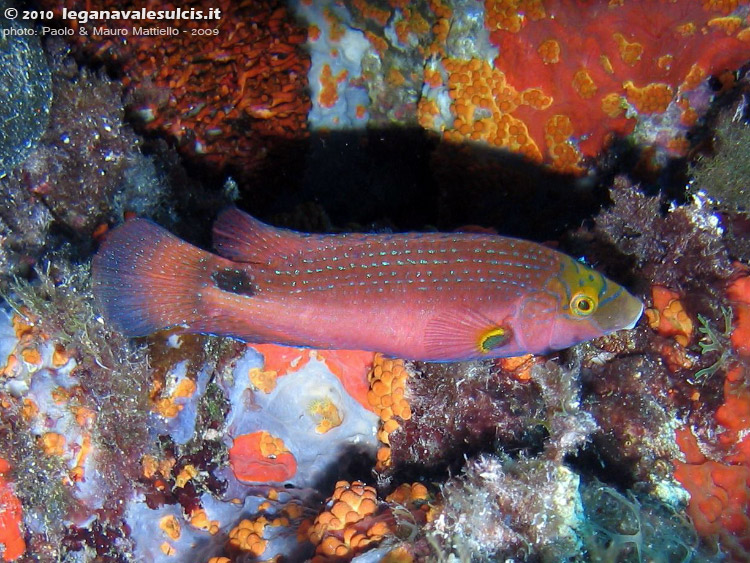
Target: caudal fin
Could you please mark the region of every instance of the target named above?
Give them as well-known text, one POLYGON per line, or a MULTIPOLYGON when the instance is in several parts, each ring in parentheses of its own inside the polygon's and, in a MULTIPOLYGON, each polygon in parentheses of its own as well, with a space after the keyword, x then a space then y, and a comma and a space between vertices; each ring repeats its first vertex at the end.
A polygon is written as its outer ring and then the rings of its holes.
POLYGON ((154 223, 143 219, 137 219, 127 222, 110 233, 92 262, 93 293, 101 313, 125 334, 132 337, 143 336, 164 328, 182 324, 193 325, 203 316, 200 294, 201 288, 210 282, 211 270, 216 258, 211 254, 182 241, 154 223))

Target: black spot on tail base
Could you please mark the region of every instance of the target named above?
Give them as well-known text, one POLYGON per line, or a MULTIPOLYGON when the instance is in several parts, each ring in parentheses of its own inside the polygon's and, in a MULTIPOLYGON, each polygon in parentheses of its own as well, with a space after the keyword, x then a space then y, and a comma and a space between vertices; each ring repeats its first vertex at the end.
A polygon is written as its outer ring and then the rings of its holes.
POLYGON ((240 295, 251 296, 255 295, 255 288, 250 277, 243 270, 231 268, 222 268, 212 273, 211 277, 217 288, 223 291, 240 295))

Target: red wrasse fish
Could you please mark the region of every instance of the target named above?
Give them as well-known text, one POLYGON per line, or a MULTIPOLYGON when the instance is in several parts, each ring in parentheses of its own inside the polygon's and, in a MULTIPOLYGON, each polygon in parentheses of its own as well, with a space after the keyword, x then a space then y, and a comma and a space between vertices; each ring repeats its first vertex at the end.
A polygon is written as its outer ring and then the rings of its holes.
POLYGON ((129 336, 143 336, 166 327, 182 327, 184 331, 224 335, 250 342, 266 342, 320 348, 372 350, 403 358, 436 361, 457 361, 535 353, 542 354, 636 325, 643 309, 642 303, 616 283, 566 255, 536 243, 489 234, 424 233, 316 235, 271 227, 234 208, 221 213, 214 227, 214 245, 220 257, 182 241, 160 227, 144 219, 131 220, 111 232, 92 262, 94 295, 104 316, 129 336))

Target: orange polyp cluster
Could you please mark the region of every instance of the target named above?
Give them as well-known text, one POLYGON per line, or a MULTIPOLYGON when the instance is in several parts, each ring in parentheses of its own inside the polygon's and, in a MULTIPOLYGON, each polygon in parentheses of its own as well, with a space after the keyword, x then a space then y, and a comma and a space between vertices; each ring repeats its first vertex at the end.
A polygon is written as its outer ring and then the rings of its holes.
POLYGON ((379 416, 381 420, 377 436, 380 442, 384 444, 377 452, 376 470, 382 470, 391 465, 390 448, 390 435, 400 427, 398 419, 407 420, 411 418, 411 409, 405 395, 405 388, 406 382, 411 373, 402 360, 394 359, 389 359, 378 353, 374 359, 372 368, 368 376, 370 383, 370 389, 368 393, 368 401, 373 411, 379 416))
MULTIPOLYGON (((66 387, 56 385, 48 389, 49 396, 33 394, 18 399, 20 415, 33 428, 37 446, 43 455, 60 458, 69 469, 63 477, 64 484, 69 486, 86 480, 85 466, 94 448, 92 434, 96 416, 94 411, 78 403, 80 388, 76 386, 66 387)), ((17 341, 0 373, 0 376, 11 378, 50 378, 49 371, 73 374, 76 368, 75 351, 67 350, 58 343, 50 342, 50 337, 40 330, 33 315, 24 307, 11 316, 12 327, 17 341)))
POLYGON ((537 51, 545 64, 555 64, 560 62, 560 45, 558 41, 553 39, 547 39, 541 43, 537 51))
POLYGON ((694 329, 694 323, 685 310, 679 294, 674 291, 662 286, 654 285, 652 289, 652 297, 653 307, 646 309, 645 313, 650 327, 658 332, 661 336, 674 338, 677 343, 684 347, 688 345, 693 335, 694 329))
POLYGON ((391 494, 386 497, 386 501, 395 503, 406 506, 406 505, 421 504, 425 502, 429 499, 429 493, 426 487, 420 483, 405 483, 398 486, 391 494))
POLYGON ((413 519, 420 524, 424 524, 433 521, 439 513, 440 509, 434 505, 432 496, 424 485, 420 483, 405 483, 398 486, 391 494, 386 497, 386 501, 392 505, 396 505, 400 507, 405 508, 411 513, 413 519))
POLYGON ((42 365, 41 345, 50 338, 41 332, 36 325, 36 319, 25 307, 18 312, 14 312, 11 319, 13 329, 17 342, 8 356, 5 364, 0 371, 0 376, 11 378, 19 377, 25 371, 32 373, 37 371, 42 365))
POLYGON ((316 547, 316 557, 312 560, 320 562, 332 560, 332 558, 351 558, 373 543, 378 542, 390 531, 389 525, 382 521, 371 521, 369 517, 374 516, 378 509, 378 502, 375 489, 358 481, 351 482, 338 481, 333 494, 327 503, 328 509, 317 516, 312 525, 307 531, 309 539, 316 547))
POLYGON ((511 32, 519 32, 527 20, 536 21, 546 16, 543 0, 485 0, 485 25, 487 29, 491 31, 498 30, 503 30, 511 32))

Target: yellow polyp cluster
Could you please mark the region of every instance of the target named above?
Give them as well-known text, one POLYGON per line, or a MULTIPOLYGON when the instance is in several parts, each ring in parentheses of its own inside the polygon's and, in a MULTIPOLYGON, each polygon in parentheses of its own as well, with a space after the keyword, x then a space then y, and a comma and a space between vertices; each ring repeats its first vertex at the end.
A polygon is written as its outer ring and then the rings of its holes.
POLYGON ((227 546, 230 550, 238 552, 249 553, 256 557, 262 555, 266 548, 268 542, 263 537, 264 529, 270 522, 263 516, 253 519, 244 519, 234 528, 230 532, 227 546))
POLYGON ((644 313, 647 318, 650 327, 664 337, 673 337, 676 342, 684 347, 688 345, 694 333, 694 323, 686 311, 678 293, 662 286, 652 286, 652 293, 653 307, 647 308, 644 313))
POLYGON ((682 89, 686 91, 692 90, 696 88, 707 78, 707 71, 698 64, 693 64, 686 75, 682 84, 682 89))
POLYGON ((491 31, 498 29, 504 30, 516 33, 522 29, 525 19, 535 21, 545 17, 546 14, 542 0, 485 0, 485 25, 491 31))
POLYGON ((210 520, 207 515, 206 511, 202 508, 198 508, 191 513, 189 521, 190 525, 198 529, 206 530, 212 535, 218 534, 219 529, 219 520, 210 520))
POLYGON ((175 477, 175 487, 184 487, 187 483, 189 481, 194 478, 198 475, 198 471, 192 464, 188 464, 180 470, 179 474, 175 477))
POLYGON ((551 117, 545 125, 545 140, 555 168, 561 171, 570 172, 577 172, 581 170, 578 165, 581 155, 577 148, 573 146, 569 140, 573 133, 573 126, 569 116, 558 114, 551 117))
POLYGON ((667 108, 674 96, 674 91, 669 85, 662 83, 651 83, 639 88, 631 81, 627 81, 623 84, 628 100, 632 103, 639 113, 653 114, 654 113, 663 113, 667 108))
POLYGON ((391 14, 389 10, 381 9, 365 0, 353 0, 353 6, 362 14, 364 18, 370 20, 383 27, 387 24, 391 14))
POLYGON ((327 108, 333 107, 339 99, 338 92, 338 84, 346 80, 348 73, 345 69, 340 71, 338 74, 334 76, 330 65, 326 63, 323 67, 319 78, 321 87, 319 95, 319 102, 322 107, 327 108))
POLYGON ((341 425, 342 421, 341 415, 335 403, 329 398, 314 400, 310 405, 308 411, 315 417, 320 420, 316 428, 316 433, 323 434, 341 425))
POLYGON ((725 17, 721 17, 713 18, 707 22, 708 27, 721 30, 728 36, 733 35, 739 30, 743 23, 742 18, 734 16, 729 16, 725 17))
POLYGON ((633 66, 640 60, 643 53, 643 45, 634 41, 632 42, 628 41, 622 33, 614 33, 613 37, 617 43, 618 48, 621 60, 626 64, 630 66, 633 66))
POLYGON ((307 531, 309 539, 316 547, 316 557, 312 560, 319 562, 331 560, 336 557, 352 557, 372 543, 380 541, 390 530, 388 524, 384 521, 368 523, 368 517, 374 516, 378 509, 378 502, 375 489, 358 481, 351 482, 339 481, 336 485, 332 496, 326 504, 331 507, 317 516, 312 525, 307 531))
POLYGON ((254 387, 262 392, 267 394, 272 392, 276 386, 278 374, 275 370, 264 370, 260 368, 251 368, 248 373, 250 381, 254 387))
POLYGON ((591 76, 584 68, 575 73, 573 80, 573 86, 582 99, 588 99, 592 97, 596 94, 598 89, 591 76))
POLYGON ((262 432, 259 444, 259 450, 262 456, 268 458, 274 458, 284 453, 289 453, 289 451, 281 438, 273 436, 273 435, 267 432, 262 432))
POLYGON ((702 0, 702 6, 704 10, 709 11, 716 11, 725 14, 731 13, 733 11, 738 7, 740 0, 702 0))
POLYGON ((197 390, 197 384, 191 379, 186 377, 177 382, 171 392, 165 396, 161 394, 164 385, 158 380, 154 381, 151 395, 154 399, 154 408, 158 414, 166 418, 175 418, 182 410, 184 406, 177 401, 179 400, 191 397, 197 390))
POLYGON ((150 479, 154 478, 158 474, 163 477, 167 477, 171 475, 172 469, 175 466, 176 462, 175 458, 170 456, 168 459, 158 460, 153 456, 147 454, 143 456, 141 462, 142 474, 145 478, 150 479))
POLYGON ((379 441, 385 445, 378 450, 376 468, 380 471, 391 465, 390 446, 390 435, 401 427, 397 419, 406 420, 411 419, 411 408, 405 396, 405 388, 406 382, 411 373, 402 360, 386 358, 380 354, 376 354, 372 368, 368 375, 370 386, 367 397, 372 410, 379 416, 381 420, 377 436, 379 441))
POLYGON ((524 155, 533 160, 540 161, 542 157, 540 150, 531 137, 524 121, 513 116, 513 112, 521 106, 533 109, 544 109, 552 103, 552 99, 537 87, 519 92, 508 83, 504 73, 491 67, 489 63, 476 59, 468 60, 446 59, 443 64, 448 74, 449 95, 453 101, 451 109, 455 117, 452 129, 446 129, 443 137, 447 140, 457 142, 464 140, 484 141, 495 146, 502 147, 524 155))
POLYGON ((220 556, 218 557, 213 557, 209 559, 207 563, 231 563, 231 559, 227 557, 220 556))
MULTIPOLYGON (((37 329, 35 324, 36 320, 27 309, 23 308, 19 312, 14 313, 11 319, 12 326, 17 342, 14 348, 8 356, 5 365, 0 368, 0 377, 15 378, 21 376, 24 372, 32 374, 39 370, 42 366, 43 361, 41 351, 43 345, 50 338, 37 329)), ((55 367, 61 367, 66 361, 55 367)))
POLYGON ((386 502, 392 505, 396 505, 407 509, 412 514, 412 518, 421 524, 433 521, 439 513, 440 509, 433 501, 435 500, 426 487, 420 483, 405 483, 400 485, 389 495, 386 498, 386 502))
POLYGON ((45 454, 52 456, 62 456, 64 452, 65 442, 65 437, 58 433, 52 432, 47 432, 41 436, 40 445, 45 454))
POLYGON ((177 540, 181 535, 181 527, 179 522, 174 515, 167 515, 160 519, 159 524, 160 529, 166 534, 166 536, 173 540, 177 540))
POLYGON ((620 94, 614 93, 610 93, 602 97, 601 108, 602 112, 611 118, 616 118, 625 114, 626 108, 626 100, 620 94))
POLYGON ((555 64, 560 62, 560 43, 554 39, 547 39, 541 43, 537 51, 545 64, 555 64))

